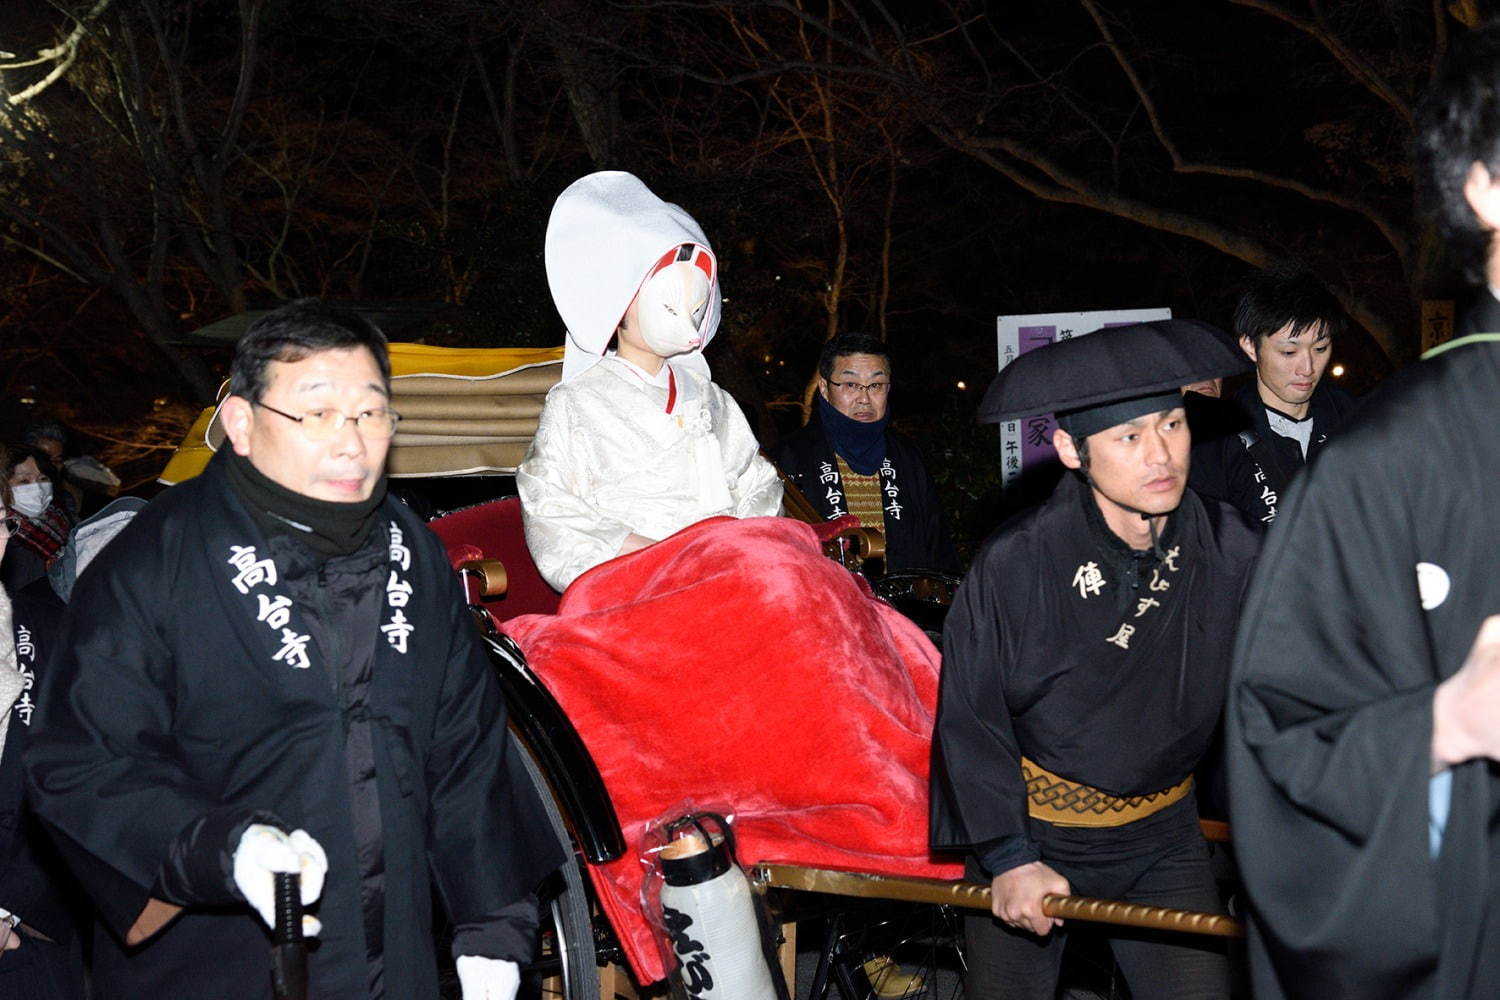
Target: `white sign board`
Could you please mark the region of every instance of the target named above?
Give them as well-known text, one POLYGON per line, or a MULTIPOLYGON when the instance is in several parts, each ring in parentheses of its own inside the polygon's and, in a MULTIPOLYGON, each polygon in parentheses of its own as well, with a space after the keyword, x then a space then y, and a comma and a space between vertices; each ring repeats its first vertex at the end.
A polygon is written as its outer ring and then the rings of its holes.
MULTIPOLYGON (((1171 311, 1167 308, 1092 311, 998 317, 997 324, 999 368, 1003 368, 1021 354, 1037 347, 1093 332, 1101 328, 1170 319, 1171 311)), ((1040 463, 1055 460, 1056 454, 1050 443, 1055 423, 1050 413, 1020 419, 1000 424, 1000 437, 1003 486, 1008 489, 1024 470, 1040 463)))

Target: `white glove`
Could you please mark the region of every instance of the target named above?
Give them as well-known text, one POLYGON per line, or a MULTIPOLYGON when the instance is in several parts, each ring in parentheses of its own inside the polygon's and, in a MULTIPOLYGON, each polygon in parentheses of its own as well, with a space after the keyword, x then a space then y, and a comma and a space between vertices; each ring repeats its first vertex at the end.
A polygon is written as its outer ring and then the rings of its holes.
MULTIPOLYGON (((233 855, 233 875, 235 883, 246 900, 270 928, 275 928, 273 873, 300 873, 301 904, 308 906, 320 898, 328 867, 325 851, 305 830, 298 829, 289 834, 266 824, 251 824, 241 837, 233 855)), ((303 915, 303 935, 314 938, 321 930, 321 923, 313 916, 303 915)))
POLYGON ((19 948, 21 943, 20 936, 16 931, 16 926, 20 922, 19 918, 0 906, 0 952, 15 950, 19 948))
POLYGON ((463 1000, 515 1000, 520 983, 519 968, 515 962, 478 956, 467 955, 458 957, 456 964, 463 1000))

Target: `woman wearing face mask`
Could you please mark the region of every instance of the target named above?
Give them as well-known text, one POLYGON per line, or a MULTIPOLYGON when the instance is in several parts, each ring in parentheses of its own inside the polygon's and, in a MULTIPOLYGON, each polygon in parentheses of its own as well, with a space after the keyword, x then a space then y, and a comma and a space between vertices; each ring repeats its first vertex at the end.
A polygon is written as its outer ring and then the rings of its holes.
POLYGON ((76 518, 70 495, 55 491, 50 462, 43 453, 25 447, 9 449, 9 460, 5 465, 5 481, 10 493, 10 512, 20 517, 17 528, 0 565, 0 583, 13 593, 45 575, 46 569, 61 549, 76 518))
MULTIPOLYGON (((27 748, 33 721, 37 671, 55 633, 63 605, 46 585, 11 594, 0 585, 0 1000, 77 1000, 83 996, 81 959, 76 940, 72 898, 65 886, 61 865, 24 801, 21 760, 27 748)), ((19 547, 13 534, 23 523, 8 485, 0 479, 0 560, 19 547)), ((6 448, 0 444, 0 468, 9 468, 6 448)))

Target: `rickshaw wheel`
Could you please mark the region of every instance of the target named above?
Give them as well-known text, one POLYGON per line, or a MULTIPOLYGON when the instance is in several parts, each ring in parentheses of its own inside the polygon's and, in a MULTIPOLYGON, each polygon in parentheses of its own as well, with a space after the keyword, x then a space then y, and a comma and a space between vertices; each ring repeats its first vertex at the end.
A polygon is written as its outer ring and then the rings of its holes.
POLYGON ((570 856, 570 861, 563 865, 551 883, 554 893, 546 901, 552 927, 542 926, 544 952, 532 972, 542 977, 538 985, 540 997, 561 997, 565 1000, 597 1000, 600 994, 600 979, 594 942, 591 901, 573 842, 549 785, 524 741, 516 739, 524 767, 542 803, 554 835, 570 856))
POLYGON ((841 908, 828 918, 821 969, 814 976, 809 993, 816 1000, 835 997, 844 1000, 963 1000, 965 971, 961 913, 952 907, 868 900, 841 908))

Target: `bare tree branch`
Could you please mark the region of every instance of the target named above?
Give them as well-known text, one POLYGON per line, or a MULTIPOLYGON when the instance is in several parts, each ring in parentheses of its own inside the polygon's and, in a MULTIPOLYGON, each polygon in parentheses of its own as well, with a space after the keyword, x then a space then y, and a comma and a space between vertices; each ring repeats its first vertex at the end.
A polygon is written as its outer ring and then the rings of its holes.
POLYGON ((1323 25, 1314 20, 1303 17, 1270 0, 1230 0, 1231 3, 1260 11, 1294 27, 1319 43, 1339 62, 1354 79, 1397 112, 1406 126, 1410 128, 1414 121, 1412 109, 1409 102, 1400 95, 1380 73, 1323 25))
POLYGON ((1204 174, 1246 180, 1295 193, 1311 200, 1326 203, 1362 216, 1376 228, 1399 257, 1403 270, 1408 269, 1411 250, 1409 240, 1393 220, 1370 204, 1362 200, 1263 170, 1187 160, 1168 132, 1154 101, 1094 0, 1078 0, 1095 23, 1103 39, 1142 105, 1154 135, 1171 160, 1174 171, 1186 174, 1204 174))
MULTIPOLYGON (((935 132, 949 144, 968 153, 1040 199, 1095 209, 1165 232, 1196 240, 1258 268, 1267 266, 1280 256, 1273 248, 1232 228, 1198 217, 1111 192, 1069 172, 1037 150, 1010 138, 969 139, 936 127, 935 132), (1020 167, 1024 165, 1045 176, 1045 181, 1020 167)), ((1400 356, 1401 350, 1397 330, 1389 318, 1375 310, 1368 301, 1336 287, 1334 291, 1351 315, 1373 335, 1382 348, 1393 356, 1400 356)))
POLYGON ((76 60, 79 48, 88 33, 91 23, 103 14, 114 0, 97 0, 93 7, 82 15, 74 19, 74 27, 57 45, 38 50, 34 57, 16 62, 0 63, 0 72, 53 63, 53 68, 39 80, 21 90, 7 96, 5 101, 12 106, 20 106, 34 99, 67 74, 76 60))

